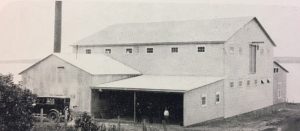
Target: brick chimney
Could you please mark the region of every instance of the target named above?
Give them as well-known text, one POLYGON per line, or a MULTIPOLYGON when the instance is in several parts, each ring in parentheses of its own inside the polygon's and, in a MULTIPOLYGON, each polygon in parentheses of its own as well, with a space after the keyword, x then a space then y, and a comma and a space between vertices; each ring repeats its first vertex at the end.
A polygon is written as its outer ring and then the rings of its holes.
POLYGON ((55 17, 54 32, 54 53, 60 53, 61 51, 61 29, 62 21, 61 23, 62 15, 62 1, 55 1, 55 17))

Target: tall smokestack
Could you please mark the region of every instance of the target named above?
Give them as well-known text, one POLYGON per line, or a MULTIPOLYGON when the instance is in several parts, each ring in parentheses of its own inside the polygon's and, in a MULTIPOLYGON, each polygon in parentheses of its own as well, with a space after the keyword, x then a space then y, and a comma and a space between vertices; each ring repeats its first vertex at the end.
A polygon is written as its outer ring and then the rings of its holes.
POLYGON ((62 15, 62 1, 55 1, 55 18, 54 33, 54 53, 60 53, 61 51, 61 29, 62 21, 61 23, 62 15))

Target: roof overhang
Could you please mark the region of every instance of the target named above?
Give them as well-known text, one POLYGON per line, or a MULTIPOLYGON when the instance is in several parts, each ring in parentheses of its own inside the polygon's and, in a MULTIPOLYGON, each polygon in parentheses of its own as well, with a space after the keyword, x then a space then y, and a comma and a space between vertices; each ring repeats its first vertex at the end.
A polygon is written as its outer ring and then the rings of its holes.
POLYGON ((275 61, 272 62, 275 64, 283 70, 288 73, 290 72, 277 62, 275 61))
POLYGON ((146 46, 150 45, 148 46, 157 45, 169 45, 186 44, 223 44, 227 41, 187 41, 185 42, 154 42, 150 43, 152 42, 144 43, 115 43, 113 44, 109 43, 105 44, 107 43, 95 44, 75 44, 69 45, 75 47, 77 46, 84 47, 98 47, 115 46, 127 46, 142 45, 146 46))
POLYGON ((218 81, 223 80, 223 77, 219 77, 189 76, 170 76, 148 75, 141 75, 143 76, 139 76, 131 78, 121 80, 92 86, 91 88, 93 89, 106 90, 115 90, 136 91, 142 91, 161 92, 169 92, 182 93, 207 85, 214 83, 218 81))

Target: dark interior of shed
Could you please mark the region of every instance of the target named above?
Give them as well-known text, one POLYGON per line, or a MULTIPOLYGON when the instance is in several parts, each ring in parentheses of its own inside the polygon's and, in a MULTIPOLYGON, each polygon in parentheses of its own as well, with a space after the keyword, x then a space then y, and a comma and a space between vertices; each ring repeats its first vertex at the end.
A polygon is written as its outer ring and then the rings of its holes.
POLYGON ((166 107, 169 112, 170 116, 169 115, 168 123, 173 124, 182 124, 183 120, 183 93, 174 93, 156 92, 134 91, 125 91, 105 90, 99 91, 95 90, 93 94, 92 105, 92 112, 96 118, 111 119, 116 119, 119 115, 122 120, 124 120, 140 122, 144 119, 151 123, 161 123, 164 118, 164 111, 166 107), (136 119, 133 117, 136 116, 136 119))

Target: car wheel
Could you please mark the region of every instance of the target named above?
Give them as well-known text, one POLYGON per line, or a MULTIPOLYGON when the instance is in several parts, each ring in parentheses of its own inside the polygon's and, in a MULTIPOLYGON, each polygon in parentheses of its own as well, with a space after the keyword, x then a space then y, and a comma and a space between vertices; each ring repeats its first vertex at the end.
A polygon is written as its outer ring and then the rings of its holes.
POLYGON ((54 122, 58 121, 59 117, 59 113, 57 112, 53 111, 48 114, 48 118, 52 121, 56 121, 54 122))

